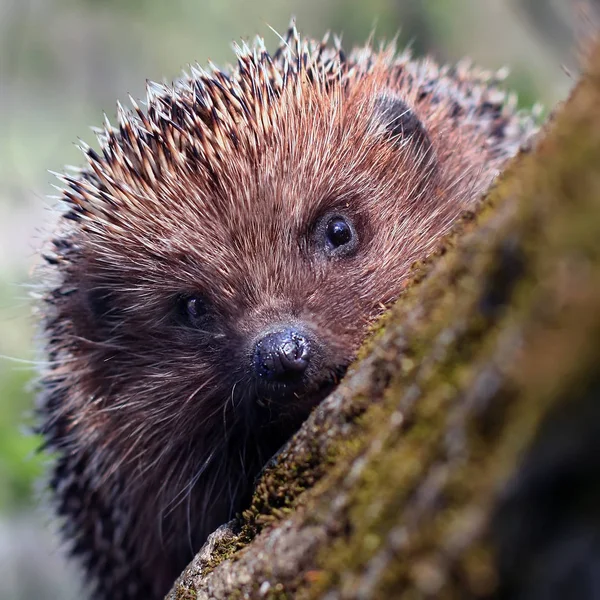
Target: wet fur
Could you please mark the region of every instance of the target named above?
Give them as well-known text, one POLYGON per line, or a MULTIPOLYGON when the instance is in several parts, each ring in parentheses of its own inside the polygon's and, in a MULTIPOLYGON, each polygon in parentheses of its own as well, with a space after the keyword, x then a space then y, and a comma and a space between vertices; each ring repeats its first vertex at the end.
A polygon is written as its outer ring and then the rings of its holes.
POLYGON ((429 254, 462 211, 470 207, 531 130, 531 122, 520 119, 492 77, 463 65, 448 71, 394 52, 393 47, 358 49, 347 58, 337 42, 331 45, 300 39, 292 27, 276 53, 268 56, 259 39, 253 48, 238 48, 238 67, 228 72, 195 70, 171 88, 150 83, 146 110, 119 108, 119 123, 99 131, 100 151, 84 148, 88 164, 78 173, 62 176, 65 211, 46 253, 46 292, 41 306, 48 365, 41 382, 40 415, 47 448, 58 456, 50 482, 67 541, 85 566, 96 599, 148 600, 161 598, 212 530, 245 506, 256 473, 343 374, 374 318, 401 293, 411 263, 429 254), (305 327, 319 343, 302 391, 292 396, 258 389, 249 368, 252 343, 260 333, 289 322, 305 327), (313 236, 319 219, 334 212, 354 221, 360 245, 355 256, 330 260, 319 252, 313 236), (177 298, 190 293, 202 294, 210 311, 203 327, 192 328, 180 321, 177 298))

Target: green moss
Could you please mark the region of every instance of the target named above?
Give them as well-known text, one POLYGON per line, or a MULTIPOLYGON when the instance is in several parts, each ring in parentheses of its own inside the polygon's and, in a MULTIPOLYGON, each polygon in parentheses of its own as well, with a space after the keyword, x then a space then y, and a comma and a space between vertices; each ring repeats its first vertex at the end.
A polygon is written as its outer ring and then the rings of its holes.
POLYGON ((197 592, 194 590, 183 586, 179 586, 176 590, 175 596, 175 600, 197 600, 197 592))

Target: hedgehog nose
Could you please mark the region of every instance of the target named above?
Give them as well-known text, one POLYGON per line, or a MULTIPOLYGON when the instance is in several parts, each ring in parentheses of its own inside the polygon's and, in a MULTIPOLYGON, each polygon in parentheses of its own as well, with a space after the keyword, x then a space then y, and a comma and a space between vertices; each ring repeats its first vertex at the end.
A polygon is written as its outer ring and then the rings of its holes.
POLYGON ((306 337, 292 328, 279 331, 268 333, 256 343, 254 351, 254 368, 258 377, 269 381, 283 383, 292 381, 301 377, 309 364, 311 352, 309 343, 306 337))

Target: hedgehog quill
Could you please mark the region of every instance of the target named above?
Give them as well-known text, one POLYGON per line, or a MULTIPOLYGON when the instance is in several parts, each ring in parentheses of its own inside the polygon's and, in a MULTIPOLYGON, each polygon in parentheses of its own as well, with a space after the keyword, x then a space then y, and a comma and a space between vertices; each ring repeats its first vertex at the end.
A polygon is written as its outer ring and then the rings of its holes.
POLYGON ((429 59, 418 60, 389 46, 358 48, 346 55, 337 39, 332 43, 302 39, 292 25, 274 54, 268 53, 262 40, 236 48, 237 66, 228 70, 195 68, 172 86, 149 83, 145 107, 131 99, 131 110, 118 105, 118 122, 98 130, 100 150, 85 146, 85 167, 62 177, 62 214, 44 255, 45 290, 39 308, 48 365, 40 380, 40 428, 47 449, 56 456, 49 483, 65 539, 82 565, 93 597, 99 600, 160 600, 211 532, 245 506, 256 474, 341 378, 372 323, 400 294, 412 263, 430 254, 458 217, 475 205, 504 163, 535 130, 531 114, 517 112, 514 99, 498 89, 500 77, 463 64, 441 68, 429 59))

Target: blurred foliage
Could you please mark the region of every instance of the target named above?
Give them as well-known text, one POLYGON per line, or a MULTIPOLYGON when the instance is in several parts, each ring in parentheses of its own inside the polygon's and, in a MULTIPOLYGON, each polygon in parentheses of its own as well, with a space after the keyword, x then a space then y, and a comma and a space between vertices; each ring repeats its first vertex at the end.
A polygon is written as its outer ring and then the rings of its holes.
POLYGON ((12 283, 0 282, 0 322, 1 326, 0 345, 0 380, 2 395, 2 408, 0 412, 0 489, 0 510, 21 507, 30 501, 32 487, 31 482, 40 475, 42 458, 35 452, 40 441, 32 435, 26 435, 26 429, 31 421, 30 414, 32 409, 30 395, 33 370, 30 360, 30 342, 32 330, 29 321, 25 287, 12 283))

